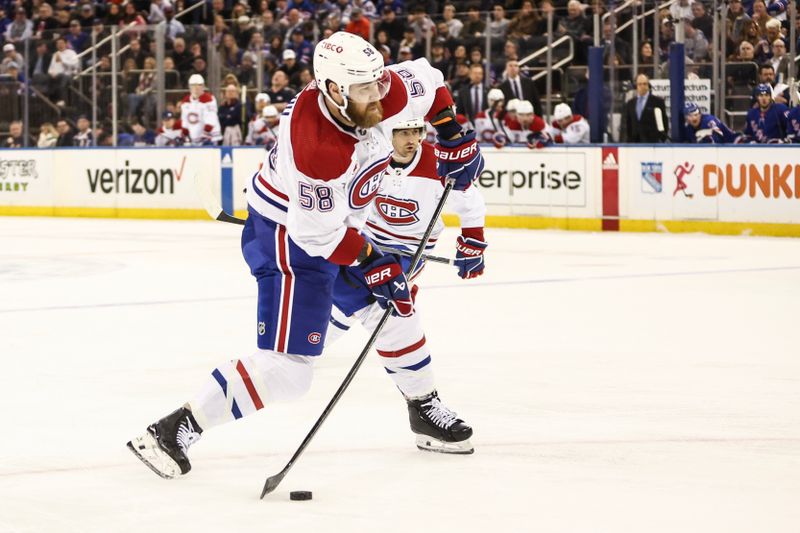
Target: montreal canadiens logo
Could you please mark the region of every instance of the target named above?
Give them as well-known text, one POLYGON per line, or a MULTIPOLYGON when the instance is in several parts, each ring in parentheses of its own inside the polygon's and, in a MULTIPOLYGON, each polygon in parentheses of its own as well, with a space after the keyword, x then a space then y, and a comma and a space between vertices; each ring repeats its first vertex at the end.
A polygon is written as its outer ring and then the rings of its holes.
POLYGON ((309 334, 307 338, 309 343, 316 345, 320 343, 322 337, 320 333, 317 332, 313 332, 309 334))
POLYGON ((387 196, 378 196, 375 200, 375 204, 382 218, 391 225, 408 225, 416 223, 419 219, 416 214, 419 208, 418 202, 408 199, 402 200, 387 196))
POLYGON ((387 157, 370 165, 364 170, 351 182, 350 187, 349 199, 350 207, 354 209, 364 209, 376 195, 380 186, 391 157, 387 157))

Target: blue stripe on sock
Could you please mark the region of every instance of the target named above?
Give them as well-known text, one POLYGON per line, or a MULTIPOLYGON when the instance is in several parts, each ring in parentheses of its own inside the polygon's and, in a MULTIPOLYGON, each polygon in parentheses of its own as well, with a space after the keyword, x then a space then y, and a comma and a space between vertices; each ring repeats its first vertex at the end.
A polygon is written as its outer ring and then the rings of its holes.
POLYGON ((242 418, 242 414, 235 400, 233 400, 232 407, 232 413, 235 419, 239 419, 242 418))
POLYGON ((407 367, 401 367, 402 369, 415 371, 420 369, 428 365, 431 361, 431 357, 427 355, 427 357, 418 363, 407 367))
POLYGON ((222 389, 225 396, 227 397, 227 382, 219 370, 215 369, 212 373, 212 375, 216 380, 219 384, 222 389))
POLYGON ((350 326, 348 326, 336 320, 332 317, 330 317, 330 321, 334 326, 338 327, 338 328, 346 331, 350 329, 350 326))

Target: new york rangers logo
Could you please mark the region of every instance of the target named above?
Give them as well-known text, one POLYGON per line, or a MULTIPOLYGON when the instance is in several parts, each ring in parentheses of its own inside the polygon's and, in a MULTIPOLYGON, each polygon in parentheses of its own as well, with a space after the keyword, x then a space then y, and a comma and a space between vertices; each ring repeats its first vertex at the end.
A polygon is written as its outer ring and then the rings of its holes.
POLYGON ((662 176, 663 162, 641 162, 642 192, 647 193, 660 193, 662 190, 662 176))
POLYGON ((385 158, 375 162, 366 167, 350 184, 349 199, 350 207, 354 209, 364 209, 376 195, 380 186, 387 167, 391 158, 388 154, 385 158))
POLYGON ((381 217, 387 222, 392 225, 401 226, 415 224, 419 219, 416 214, 419 209, 418 202, 410 199, 401 200, 388 196, 378 196, 375 200, 375 204, 381 217))

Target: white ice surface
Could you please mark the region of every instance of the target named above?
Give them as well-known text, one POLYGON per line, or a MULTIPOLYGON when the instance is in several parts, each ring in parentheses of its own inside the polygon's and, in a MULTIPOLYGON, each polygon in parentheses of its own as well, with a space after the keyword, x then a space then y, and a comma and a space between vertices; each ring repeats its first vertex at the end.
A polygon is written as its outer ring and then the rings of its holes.
MULTIPOLYGON (((0 218, 0 533, 235 532, 657 532, 783 533, 800 531, 800 240, 651 234, 605 234, 488 230, 487 274, 479 280, 462 282, 451 267, 428 265, 418 298, 443 400, 475 427, 474 456, 445 456, 417 451, 408 424, 403 400, 372 355, 314 441, 277 491, 262 501, 257 498, 265 477, 281 469, 323 408, 368 336, 354 330, 319 361, 312 391, 298 403, 269 406, 252 417, 207 432, 191 452, 194 468, 187 477, 168 482, 155 476, 128 452, 124 442, 190 397, 218 362, 249 354, 255 339, 255 286, 239 253, 239 229, 223 223, 27 218, 0 218), (289 502, 289 490, 312 490, 313 502, 289 502)), ((451 246, 439 245, 437 254, 453 254, 451 246)), ((450 228, 440 243, 451 243, 455 233, 450 228)))

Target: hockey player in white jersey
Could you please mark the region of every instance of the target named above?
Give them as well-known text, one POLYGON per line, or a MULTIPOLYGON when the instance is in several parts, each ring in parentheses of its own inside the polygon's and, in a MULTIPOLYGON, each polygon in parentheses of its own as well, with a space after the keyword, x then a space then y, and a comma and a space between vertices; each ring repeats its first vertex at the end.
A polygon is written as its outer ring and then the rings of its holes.
POLYGON ((586 144, 590 143, 590 126, 587 120, 580 115, 573 114, 569 105, 565 103, 559 103, 554 110, 552 123, 548 127, 548 133, 553 139, 555 143, 564 144, 586 144))
MULTIPOLYGON (((466 190, 483 169, 483 160, 473 132, 463 132, 454 115, 452 97, 444 84, 442 74, 423 59, 384 67, 382 57, 372 45, 356 35, 339 31, 316 45, 314 56, 315 82, 306 87, 282 112, 277 144, 268 154, 264 165, 249 181, 247 195, 249 216, 242 235, 242 252, 258 285, 256 328, 257 349, 251 356, 226 362, 214 369, 200 391, 180 408, 149 426, 144 434, 128 443, 130 450, 161 477, 171 478, 191 470, 187 450, 206 430, 251 414, 272 402, 300 398, 311 385, 314 361, 322 352, 331 315, 334 285, 342 267, 356 267, 378 304, 400 316, 411 316, 414 310, 409 285, 396 257, 382 254, 361 231, 391 160, 391 131, 394 124, 422 115, 437 128, 437 175, 453 180, 455 190, 466 190)), ((452 421, 440 412, 441 401, 418 406, 419 414, 432 438, 452 421)))
MULTIPOLYGON (((387 171, 371 209, 363 232, 373 241, 384 249, 393 248, 407 252, 415 251, 442 196, 443 186, 436 172, 436 158, 433 145, 423 142, 425 123, 421 117, 395 124, 393 134, 394 151, 387 171)), ((469 440, 473 430, 439 401, 434 381, 431 356, 419 315, 415 310, 410 316, 392 316, 376 340, 376 348, 383 366, 407 401, 412 431, 417 434, 417 445, 420 449, 449 453, 472 453, 473 448, 469 440), (431 426, 425 413, 430 410, 445 423, 431 426)), ((456 262, 458 275, 465 279, 478 277, 484 273, 484 251, 487 246, 484 236, 485 203, 477 187, 470 187, 463 191, 455 191, 448 197, 448 204, 459 216, 462 229, 456 243, 456 262)), ((334 305, 326 341, 327 346, 348 330, 355 321, 360 321, 369 331, 375 328, 383 313, 356 267, 348 267, 337 279, 334 286, 334 305)), ((438 219, 427 246, 428 251, 434 247, 445 225, 438 219)), ((423 268, 422 262, 408 278, 411 283, 423 268)), ((398 258, 405 269, 409 267, 410 257, 398 258)))
POLYGON ((191 144, 197 146, 218 144, 222 139, 221 129, 218 114, 217 101, 213 95, 205 90, 205 83, 203 77, 198 74, 194 74, 188 79, 189 93, 180 102, 181 124, 188 131, 191 144))

